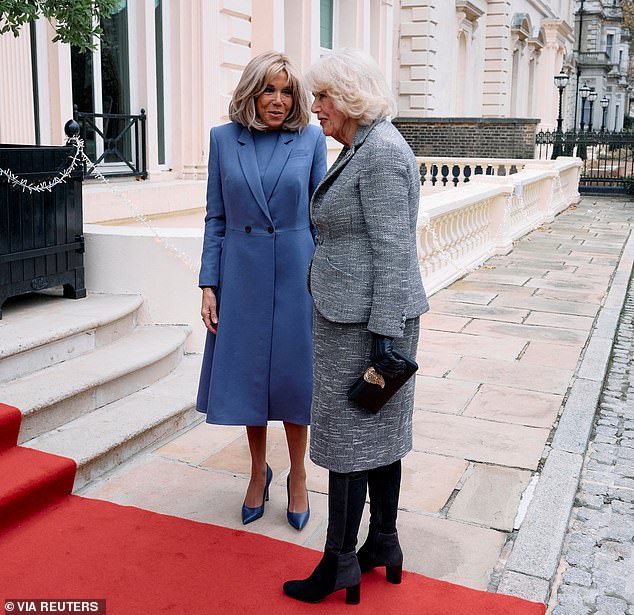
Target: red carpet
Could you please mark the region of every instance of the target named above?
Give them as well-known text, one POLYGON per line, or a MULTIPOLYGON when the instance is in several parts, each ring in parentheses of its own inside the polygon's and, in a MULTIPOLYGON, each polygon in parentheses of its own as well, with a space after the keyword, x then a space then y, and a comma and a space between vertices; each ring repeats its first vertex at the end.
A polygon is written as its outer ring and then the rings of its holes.
MULTIPOLYGON (((282 581, 307 575, 321 556, 317 552, 262 536, 158 514, 130 507, 68 495, 70 485, 59 478, 59 469, 54 463, 49 489, 42 487, 42 478, 30 482, 39 497, 22 499, 32 508, 39 502, 40 510, 18 517, 14 502, 8 522, 0 503, 0 609, 5 599, 76 598, 106 599, 108 615, 144 615, 167 614, 190 615, 324 613, 458 615, 544 615, 545 606, 510 597, 478 591, 408 573, 400 586, 389 585, 378 571, 363 576, 361 605, 345 606, 343 592, 338 592, 317 605, 305 605, 285 597, 281 590, 282 581), (57 500, 51 495, 57 489, 57 500)), ((1 496, 9 484, 4 465, 12 450, 25 450, 5 444, 0 450, 1 496)), ((7 415, 15 412, 0 404, 0 430, 7 430, 7 415)), ((27 460, 30 472, 42 476, 31 467, 44 465, 42 454, 27 460)), ((8 463, 14 478, 19 473, 19 465, 12 458, 8 463)), ((0 442, 13 442, 5 433, 0 442)))

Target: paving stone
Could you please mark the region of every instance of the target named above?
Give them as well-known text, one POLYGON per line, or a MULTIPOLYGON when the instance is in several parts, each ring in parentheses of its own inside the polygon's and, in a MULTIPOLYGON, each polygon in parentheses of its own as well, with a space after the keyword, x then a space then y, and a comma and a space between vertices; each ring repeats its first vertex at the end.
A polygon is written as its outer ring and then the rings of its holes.
POLYGON ((560 405, 563 399, 563 395, 521 390, 515 388, 483 384, 464 411, 464 415, 492 420, 546 428, 551 426, 558 413, 560 405))
MULTIPOLYGON (((461 325, 459 330, 473 318, 480 318, 485 319, 519 323, 523 322, 526 317, 529 313, 529 309, 517 309, 509 307, 502 307, 491 305, 479 305, 471 303, 465 303, 454 301, 435 301, 433 297, 431 300, 430 309, 439 314, 439 317, 451 314, 455 318, 460 317, 461 325)), ((425 321, 426 315, 421 323, 426 326, 425 321)), ((451 331, 453 329, 445 328, 443 330, 451 331)), ((431 328, 441 328, 432 326, 431 328)))
MULTIPOLYGON (((491 572, 495 566, 507 536, 501 532, 454 521, 423 516, 414 513, 402 512, 399 515, 399 539, 404 548, 405 559, 404 565, 407 569, 430 577, 458 583, 478 589, 486 589, 490 579, 491 572)), ((314 548, 323 549, 323 541, 316 544, 314 548)))
POLYGON ((573 330, 542 326, 523 324, 504 323, 491 321, 475 320, 465 327, 464 332, 476 335, 487 335, 491 336, 504 337, 508 336, 521 338, 527 340, 537 340, 555 342, 566 345, 580 347, 585 344, 588 334, 584 332, 573 330))
POLYGON ((505 571, 498 587, 498 593, 519 597, 529 601, 545 603, 548 597, 550 590, 550 585, 547 581, 511 571, 505 571))
POLYGON ((569 382, 572 376, 572 371, 534 365, 525 365, 515 361, 498 361, 490 359, 483 359, 472 357, 463 357, 456 367, 448 374, 448 378, 478 382, 495 385, 503 385, 520 389, 562 394, 567 390, 569 382))
POLYGON ((587 445, 600 395, 601 387, 600 383, 579 378, 574 381, 564 407, 557 430, 553 439, 553 447, 558 449, 581 454, 585 452, 587 445))
POLYGON ((453 519, 471 522, 501 530, 511 531, 520 499, 531 478, 531 472, 503 467, 476 464, 474 470, 468 477, 449 509, 448 517, 453 519))
POLYGON ((469 465, 467 461, 444 456, 434 455, 413 451, 403 459, 402 470, 402 480, 399 507, 412 512, 439 512, 446 504, 469 465))
POLYGON ((563 301, 559 299, 551 299, 533 295, 523 297, 512 293, 500 292, 495 299, 491 302, 490 307, 494 307, 499 306, 544 312, 551 312, 559 314, 567 314, 591 317, 595 316, 600 306, 586 303, 582 303, 573 301, 563 301))
POLYGON ((545 312, 532 311, 524 322, 531 325, 541 325, 553 327, 557 327, 585 331, 590 331, 593 324, 593 318, 590 317, 564 314, 556 314, 545 312))
POLYGON ((574 499, 583 460, 579 455, 552 449, 543 468, 541 476, 516 540, 507 564, 507 569, 545 579, 552 579, 559 562, 560 552, 568 524, 568 514, 561 512, 571 510, 574 499))
POLYGON ((563 575, 563 581, 567 583, 588 587, 592 584, 592 578, 591 574, 584 570, 578 568, 572 567, 565 571, 563 575))
POLYGON ((621 599, 607 596, 599 596, 596 601, 597 615, 602 612, 606 615, 624 615, 628 609, 628 605, 626 601, 621 599))
POLYGON ((575 346, 567 346, 539 341, 531 340, 520 359, 520 363, 527 363, 550 367, 574 370, 578 363, 581 352, 581 349, 575 346))
POLYGON ((447 455, 456 458, 534 470, 538 465, 548 434, 548 430, 511 424, 499 423, 469 417, 438 414, 419 410, 414 410, 414 449, 423 452, 447 455))
MULTIPOLYGON (((435 304, 433 310, 424 315, 421 319, 421 326, 427 329, 439 330, 444 331, 458 332, 469 322, 471 318, 467 318, 456 315, 460 312, 446 310, 444 314, 435 304)), ((452 303, 448 302, 449 306, 452 303)))
POLYGON ((435 331, 429 331, 422 328, 418 350, 425 352, 432 352, 445 353, 450 349, 455 355, 468 356, 501 360, 514 359, 519 356, 526 344, 527 340, 518 339, 514 337, 501 338, 481 335, 435 331))
POLYGON ((465 382, 441 378, 416 375, 415 408, 449 414, 461 414, 476 393, 479 387, 479 383, 465 382))
POLYGON ((425 376, 442 377, 453 369, 459 362, 461 358, 460 355, 443 352, 434 352, 419 350, 417 354, 417 362, 419 366, 418 374, 425 376))

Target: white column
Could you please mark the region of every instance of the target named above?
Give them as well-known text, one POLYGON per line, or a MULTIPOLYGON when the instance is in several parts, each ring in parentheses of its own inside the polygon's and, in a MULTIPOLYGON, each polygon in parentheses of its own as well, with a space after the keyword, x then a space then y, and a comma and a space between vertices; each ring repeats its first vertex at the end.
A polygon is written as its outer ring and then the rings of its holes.
POLYGON ((400 16, 400 32, 399 47, 400 55, 398 93, 399 115, 403 117, 426 116, 435 109, 435 94, 437 75, 436 58, 438 41, 436 36, 438 27, 436 8, 437 0, 401 0, 400 16))
POLYGON ((30 36, 29 28, 25 25, 17 38, 10 32, 0 36, 0 90, 2 94, 0 98, 0 142, 23 144, 35 144, 35 129, 33 87, 31 63, 30 36))
POLYGON ((510 48, 511 42, 510 28, 511 24, 511 0, 489 0, 487 15, 485 41, 485 58, 482 113, 483 117, 504 117, 508 116, 510 105, 510 80, 512 53, 510 48))
POLYGON ((158 115, 156 69, 155 11, 154 0, 142 0, 138 3, 130 3, 131 12, 130 24, 134 29, 134 36, 130 36, 130 66, 131 88, 131 113, 138 114, 141 108, 145 108, 147 115, 146 129, 147 145, 147 158, 148 170, 150 174, 160 173, 158 166, 158 115))
POLYGON ((304 71, 320 57, 320 0, 285 0, 285 50, 294 64, 304 71))
POLYGON ((252 38, 252 45, 253 55, 272 50, 284 52, 284 36, 285 30, 284 7, 284 0, 256 0, 253 4, 253 9, 252 25, 253 29, 252 38))
POLYGON ((63 128, 66 122, 73 117, 72 79, 70 45, 51 42, 55 34, 51 25, 47 23, 48 59, 48 85, 50 97, 50 105, 49 109, 51 129, 50 133, 51 143, 55 145, 65 143, 66 139, 63 128))

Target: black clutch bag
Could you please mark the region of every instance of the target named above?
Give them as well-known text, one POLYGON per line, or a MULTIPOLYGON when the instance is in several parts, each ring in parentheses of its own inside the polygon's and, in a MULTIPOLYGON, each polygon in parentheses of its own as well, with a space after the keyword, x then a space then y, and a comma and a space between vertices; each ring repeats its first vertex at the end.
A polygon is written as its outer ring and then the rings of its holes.
POLYGON ((349 389, 347 394, 348 398, 373 413, 377 413, 387 402, 418 370, 418 366, 416 362, 395 350, 393 352, 395 357, 404 361, 406 365, 405 370, 402 374, 394 378, 385 378, 372 367, 369 367, 355 382, 349 389))

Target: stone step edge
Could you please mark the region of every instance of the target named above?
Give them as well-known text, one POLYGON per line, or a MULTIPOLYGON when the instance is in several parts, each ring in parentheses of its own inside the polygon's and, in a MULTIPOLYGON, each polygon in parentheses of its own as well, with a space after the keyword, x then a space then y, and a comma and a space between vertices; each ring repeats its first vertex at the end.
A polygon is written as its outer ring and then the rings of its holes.
MULTIPOLYGON (((142 295, 130 294, 113 294, 125 300, 130 299, 130 303, 111 312, 105 316, 96 316, 80 323, 76 326, 56 329, 52 335, 42 336, 35 336, 25 344, 21 342, 19 346, 4 345, 0 352, 0 360, 4 360, 42 347, 54 342, 83 333, 94 331, 130 317, 134 317, 143 303, 142 295)), ((93 293, 97 295, 106 293, 93 293)))
POLYGON ((149 387, 95 410, 52 431, 29 440, 22 446, 72 458, 78 466, 73 491, 77 491, 136 455, 155 445, 159 441, 195 423, 202 421, 204 417, 195 408, 195 386, 188 388, 189 395, 184 394, 182 399, 164 396, 163 392, 173 381, 178 385, 180 379, 188 377, 186 372, 192 370, 197 378, 201 355, 186 355, 178 366, 169 374, 149 387), (158 411, 150 411, 135 414, 133 430, 125 435, 121 434, 108 438, 102 429, 92 429, 103 435, 99 439, 93 440, 87 451, 65 451, 55 446, 56 434, 66 435, 68 431, 77 430, 83 433, 90 433, 91 429, 86 427, 92 423, 96 427, 102 426, 106 417, 113 419, 119 414, 129 416, 137 400, 155 396, 165 400, 158 411))
MULTIPOLYGON (((180 329, 181 334, 164 347, 132 365, 108 372, 105 378, 102 372, 98 378, 93 377, 84 381, 81 387, 76 387, 71 391, 67 390, 55 403, 43 403, 23 411, 23 420, 19 438, 20 444, 69 422, 146 388, 167 375, 182 361, 184 345, 190 330, 187 326, 168 327, 180 329)), ((158 326, 152 325, 147 327, 166 329, 164 325, 158 326)))
POLYGON ((52 378, 50 370, 55 370, 54 376, 64 375, 63 372, 71 372, 88 356, 106 356, 112 353, 112 349, 116 345, 118 350, 122 345, 134 345, 136 336, 141 335, 149 331, 182 331, 182 335, 177 337, 161 348, 159 352, 143 357, 140 361, 133 351, 129 355, 135 358, 125 365, 121 364, 107 372, 102 372, 98 378, 89 376, 82 382, 76 381, 76 386, 63 390, 59 390, 48 398, 45 404, 26 406, 23 403, 20 407, 24 420, 53 405, 64 401, 97 387, 105 385, 125 376, 139 371, 158 362, 183 346, 191 329, 186 325, 148 325, 136 328, 133 333, 112 344, 98 348, 91 352, 39 371, 14 381, 7 383, 7 387, 28 380, 44 380, 52 378))

